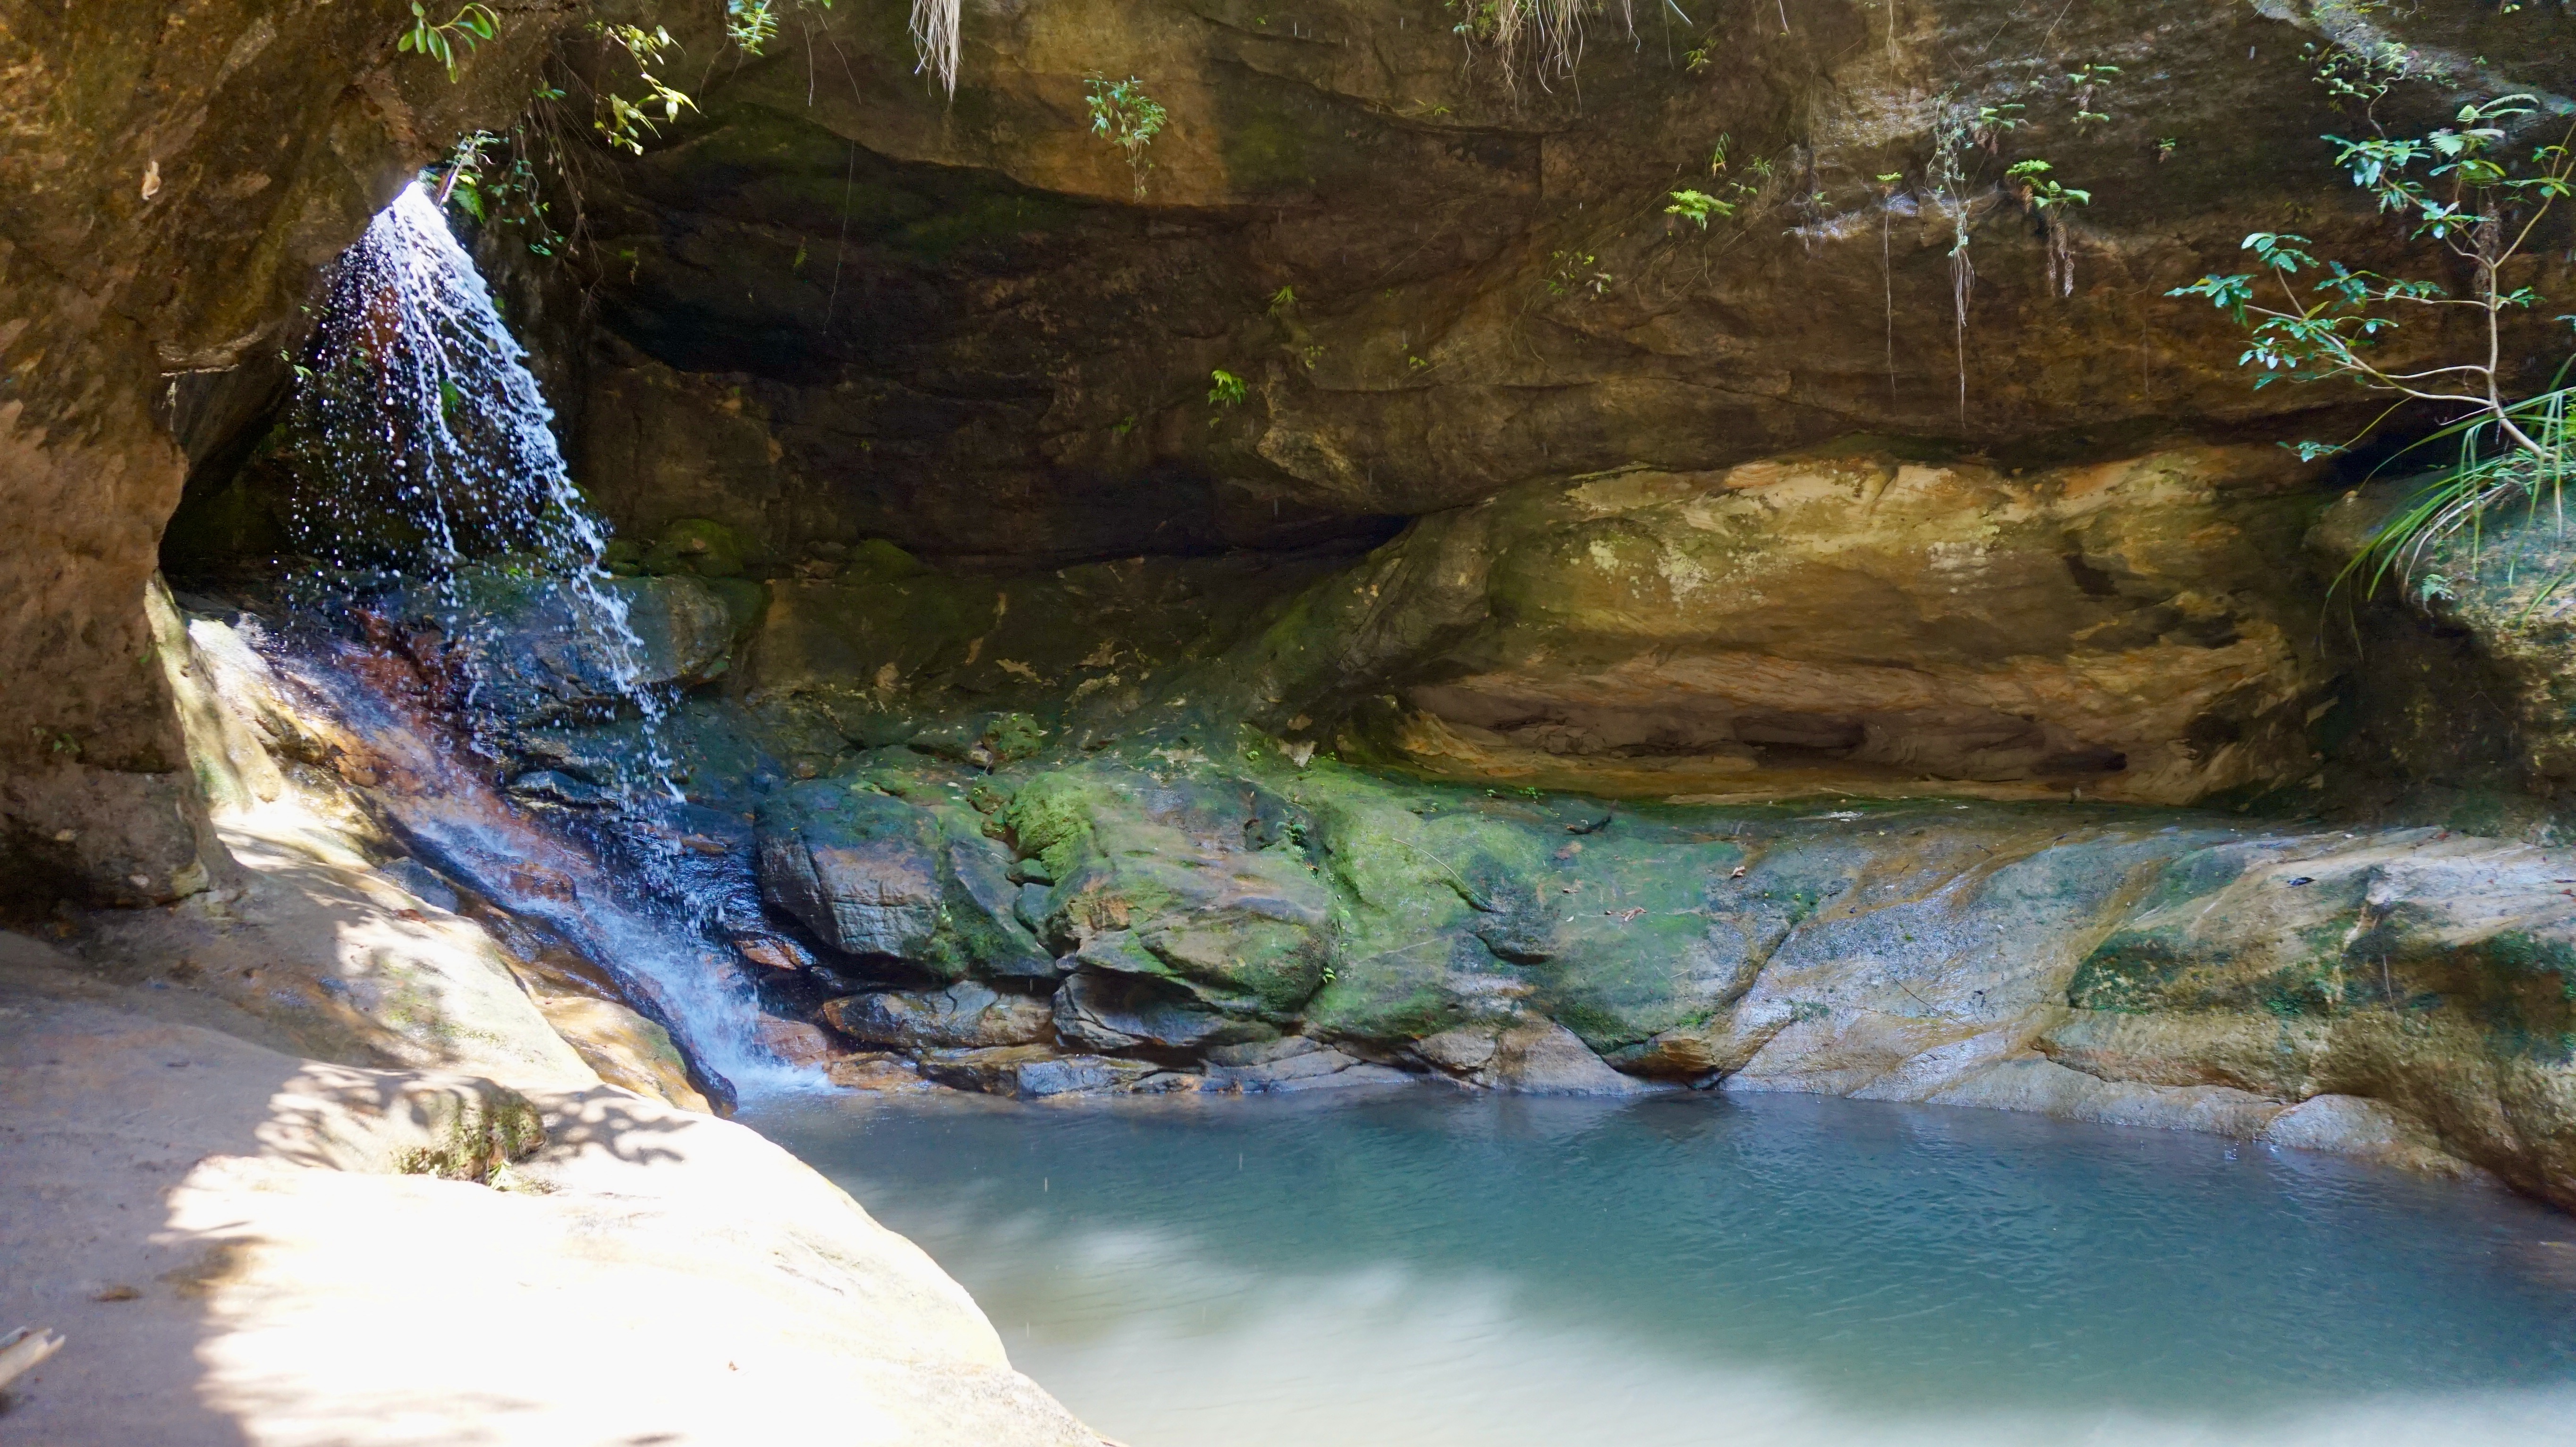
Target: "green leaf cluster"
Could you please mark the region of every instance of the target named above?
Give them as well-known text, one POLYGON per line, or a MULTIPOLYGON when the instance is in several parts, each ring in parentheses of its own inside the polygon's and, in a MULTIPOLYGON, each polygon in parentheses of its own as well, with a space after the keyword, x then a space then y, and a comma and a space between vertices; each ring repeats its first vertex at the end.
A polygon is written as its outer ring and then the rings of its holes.
POLYGON ((411 0, 412 26, 398 41, 398 53, 417 53, 441 61, 453 82, 460 68, 460 50, 470 54, 480 42, 497 36, 498 16, 487 4, 467 3, 448 22, 434 22, 421 0, 411 0))
POLYGON ((1167 122, 1165 108, 1148 94, 1136 76, 1113 82, 1097 71, 1086 76, 1085 91, 1091 131, 1118 150, 1131 168, 1135 197, 1140 200, 1146 196, 1146 176, 1152 165, 1144 153, 1167 122))

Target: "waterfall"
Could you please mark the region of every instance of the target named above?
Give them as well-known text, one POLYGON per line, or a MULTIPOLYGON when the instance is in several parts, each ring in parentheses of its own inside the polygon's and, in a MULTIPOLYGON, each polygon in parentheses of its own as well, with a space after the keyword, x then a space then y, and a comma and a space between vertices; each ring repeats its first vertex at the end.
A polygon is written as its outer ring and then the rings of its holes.
POLYGON ((438 703, 464 737, 449 739, 432 711, 387 683, 345 636, 305 649, 294 670, 372 743, 400 761, 404 786, 384 796, 400 830, 437 864, 514 913, 538 920, 619 979, 631 999, 661 1018, 701 1072, 733 1087, 800 1079, 760 1042, 758 1006, 729 953, 710 938, 718 922, 688 816, 662 736, 673 692, 649 681, 626 600, 601 565, 607 533, 573 482, 550 427, 553 415, 479 272, 417 184, 405 190, 334 268, 278 439, 291 489, 289 537, 313 562, 292 583, 299 609, 328 622, 356 617, 380 652, 390 644, 441 685, 438 703), (547 663, 578 681, 589 723, 614 715, 641 720, 638 744, 603 783, 604 806, 571 823, 540 817, 510 800, 497 785, 531 696, 518 658, 506 647, 504 609, 548 621, 547 663))

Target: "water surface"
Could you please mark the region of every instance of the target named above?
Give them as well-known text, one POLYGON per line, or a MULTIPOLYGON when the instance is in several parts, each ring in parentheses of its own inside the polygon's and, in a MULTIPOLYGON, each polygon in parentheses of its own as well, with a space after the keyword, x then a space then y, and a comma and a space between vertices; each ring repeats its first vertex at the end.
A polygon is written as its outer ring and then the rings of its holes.
POLYGON ((984 1305, 1018 1365, 1099 1429, 1136 1447, 1295 1444, 2040 1444, 2576 1443, 2576 1221, 2499 1192, 2206 1137, 2082 1125, 1990 1112, 1781 1097, 1660 1098, 1624 1103, 1473 1096, 1425 1088, 1338 1099, 1012 1103, 808 1097, 756 1106, 745 1118, 847 1187, 882 1220, 926 1247, 984 1305))

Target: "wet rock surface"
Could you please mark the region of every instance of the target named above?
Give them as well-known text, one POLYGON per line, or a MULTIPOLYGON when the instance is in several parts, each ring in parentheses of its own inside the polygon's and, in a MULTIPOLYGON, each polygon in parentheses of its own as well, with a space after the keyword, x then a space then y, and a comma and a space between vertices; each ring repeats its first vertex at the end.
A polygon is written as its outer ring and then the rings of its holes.
MULTIPOLYGON (((865 1090, 967 1089, 1031 1099, 1176 1091, 1282 1092, 1413 1081, 1470 1089, 1583 1094, 1680 1087, 1795 1091, 2008 1108, 2343 1148, 2421 1170, 2485 1170, 2554 1200, 2576 1199, 2567 971, 2576 967, 2576 857, 2551 847, 2433 827, 2341 827, 2100 803, 1952 799, 1718 803, 1693 795, 1625 799, 1395 774, 1193 711, 1129 739, 1102 738, 1078 716, 850 709, 847 696, 725 694, 710 688, 684 703, 661 735, 705 824, 684 854, 740 895, 734 947, 776 1014, 773 1048, 865 1090), (893 719, 913 742, 872 743, 893 719)), ((525 736, 605 777, 633 764, 636 735, 610 724, 550 727, 525 736)), ((256 795, 258 778, 214 770, 209 789, 256 795)))
MULTIPOLYGON (((852 749, 816 778, 776 784, 821 834, 863 817, 933 876, 943 811, 974 832, 1037 962, 982 956, 972 942, 999 914, 964 891, 920 896, 901 950, 845 950, 797 922, 813 962, 772 987, 782 1010, 810 1009, 851 1048, 896 1055, 928 1082, 1026 1097, 1163 1090, 1281 1091, 1408 1079, 1503 1091, 1606 1093, 1687 1086, 1985 1105, 2331 1145, 2425 1169, 2483 1169, 2558 1200, 2576 1199, 2567 972, 2576 961, 2576 854, 2437 828, 2346 829, 2131 807, 1932 799, 1807 806, 1618 801, 1403 778, 1291 753, 1246 730, 1228 757, 1168 743, 1040 754, 990 768, 907 749, 852 749)), ((797 876, 814 856, 764 854, 764 867, 797 876)), ((913 1088, 890 1064, 847 1072, 913 1088)))

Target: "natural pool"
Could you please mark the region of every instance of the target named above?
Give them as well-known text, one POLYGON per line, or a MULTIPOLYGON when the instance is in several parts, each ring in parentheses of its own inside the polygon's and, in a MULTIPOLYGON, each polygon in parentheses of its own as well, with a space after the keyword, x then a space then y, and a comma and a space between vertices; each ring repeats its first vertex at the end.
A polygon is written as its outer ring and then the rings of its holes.
POLYGON ((1667 1097, 1625 1102, 1467 1096, 1422 1087, 1321 1099, 1187 1099, 1025 1106, 988 1101, 807 1097, 755 1106, 744 1118, 850 1189, 882 1220, 920 1243, 975 1294, 1020 1366, 1100 1430, 1137 1447, 1291 1444, 2111 1444, 2576 1443, 2576 1221, 2502 1193, 2200 1136, 2085 1126, 1999 1113, 1786 1097, 1667 1097))

